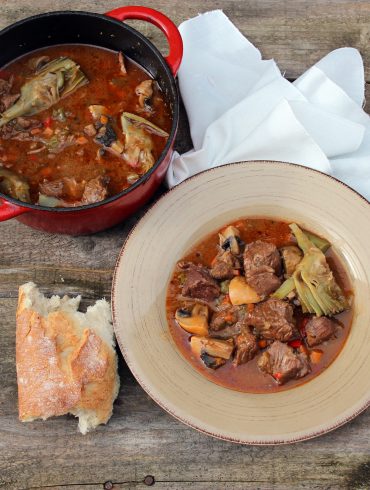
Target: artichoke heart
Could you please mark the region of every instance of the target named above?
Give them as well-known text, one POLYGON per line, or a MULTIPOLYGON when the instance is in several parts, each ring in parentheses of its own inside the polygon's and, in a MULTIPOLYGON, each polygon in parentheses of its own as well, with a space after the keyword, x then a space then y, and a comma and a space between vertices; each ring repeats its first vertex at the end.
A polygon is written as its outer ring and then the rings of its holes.
POLYGON ((6 124, 13 119, 20 116, 31 116, 39 113, 49 108, 65 97, 69 95, 74 91, 89 82, 88 80, 78 65, 72 59, 65 57, 61 57, 51 61, 43 66, 40 70, 36 71, 34 76, 21 87, 20 92, 20 98, 15 103, 0 116, 0 127, 6 124))
POLYGON ((31 201, 29 190, 29 185, 27 181, 15 173, 9 170, 3 169, 5 168, 0 168, 0 191, 10 196, 23 202, 30 203, 31 201))
POLYGON ((297 240, 299 246, 304 253, 303 258, 294 271, 293 276, 294 284, 304 312, 312 313, 318 316, 326 315, 331 316, 341 312, 349 307, 348 302, 343 292, 337 283, 323 253, 307 236, 296 224, 291 224, 290 227, 297 240))
POLYGON ((155 161, 152 151, 153 149, 153 141, 149 133, 166 138, 168 137, 168 133, 163 130, 149 121, 135 114, 123 112, 121 116, 121 120, 122 130, 125 136, 125 151, 123 155, 128 164, 134 168, 141 167, 144 172, 146 172, 154 165, 155 161))

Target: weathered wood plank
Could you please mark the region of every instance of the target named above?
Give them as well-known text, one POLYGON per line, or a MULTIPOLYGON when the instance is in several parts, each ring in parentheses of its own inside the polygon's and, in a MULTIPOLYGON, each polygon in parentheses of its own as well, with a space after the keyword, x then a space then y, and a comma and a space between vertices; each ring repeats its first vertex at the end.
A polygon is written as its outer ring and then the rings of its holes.
MULTIPOLYGON (((370 488, 370 410, 364 413, 347 425, 318 439, 292 446, 274 447, 243 447, 209 438, 183 425, 168 415, 151 400, 136 382, 124 362, 120 358, 121 389, 110 424, 84 437, 76 432, 76 421, 71 417, 63 417, 47 421, 22 424, 17 420, 17 397, 15 367, 15 316, 17 289, 20 283, 32 280, 40 284, 44 292, 62 294, 83 294, 83 307, 102 296, 109 297, 111 276, 115 261, 125 237, 144 211, 114 228, 88 237, 69 237, 37 232, 13 220, 0 225, 0 487, 15 489, 37 488, 92 489, 102 488, 105 481, 113 481, 114 488, 147 489, 143 481, 146 475, 153 475, 156 480, 154 488, 171 489, 306 489, 370 488)), ((365 1, 325 0, 293 0, 278 2, 272 0, 186 1, 153 0, 141 3, 164 11, 177 23, 200 12, 221 7, 248 38, 258 46, 265 57, 274 57, 287 77, 294 78, 333 48, 345 45, 358 46, 364 57, 367 81, 370 82, 370 3, 365 1)), ((23 1, 2 0, 0 7, 0 28, 24 17, 52 9, 78 9, 102 12, 121 5, 121 0, 108 0, 103 5, 97 0, 53 0, 23 1)), ((167 48, 163 36, 151 26, 135 22, 135 27, 147 34, 163 51, 167 48)), ((186 118, 183 111, 177 145, 180 152, 190 147, 186 118)), ((370 108, 370 83, 366 85, 368 110, 370 108)))
MULTIPOLYGON (((166 482, 157 480, 152 488, 164 490, 185 490, 189 489, 202 490, 274 490, 294 490, 300 488, 304 488, 312 490, 318 489, 323 487, 315 485, 308 487, 297 486, 293 483, 284 485, 255 481, 234 482, 236 481, 210 481, 204 482, 182 481, 166 482)), ((113 490, 121 490, 125 489, 134 490, 148 490, 148 486, 141 482, 137 482, 113 483, 113 490)), ((48 487, 48 490, 95 490, 104 488, 102 484, 92 485, 79 485, 48 487)), ((327 484, 324 490, 338 490, 338 486, 327 484)), ((346 488, 344 485, 342 488, 346 488)), ((362 487, 356 487, 360 489, 362 487)))
MULTIPOLYGON (((251 0, 247 2, 243 0, 217 0, 189 1, 143 0, 140 4, 159 9, 172 18, 176 24, 199 13, 219 8, 223 9, 240 30, 260 49, 264 57, 275 59, 288 78, 295 78, 305 69, 333 49, 344 46, 358 47, 366 62, 366 79, 370 82, 370 3, 365 0, 292 0, 281 1, 269 0, 251 0)), ((102 4, 99 0, 55 0, 51 2, 47 0, 24 0, 16 3, 12 0, 2 0, 1 7, 0 27, 7 25, 21 18, 46 11, 76 9, 89 11, 104 12, 123 5, 121 0, 108 0, 102 4)), ((162 34, 148 24, 135 22, 132 24, 140 30, 162 49, 166 50, 166 43, 162 34)))
POLYGON ((46 421, 21 424, 17 419, 17 399, 14 357, 14 322, 16 299, 0 299, 0 315, 2 329, 0 375, 0 485, 10 488, 42 487, 48 485, 71 485, 90 483, 102 484, 106 481, 121 482, 140 482, 147 474, 154 475, 157 481, 167 483, 163 488, 187 488, 182 482, 203 482, 203 487, 221 482, 219 488, 225 488, 234 481, 241 488, 343 488, 351 478, 364 484, 368 481, 370 465, 369 457, 370 415, 368 411, 346 426, 318 439, 293 446, 273 447, 244 447, 209 438, 183 425, 168 415, 153 402, 136 383, 124 362, 120 362, 121 388, 112 419, 106 427, 101 427, 93 433, 83 436, 76 432, 76 421, 71 417, 61 417, 46 421))

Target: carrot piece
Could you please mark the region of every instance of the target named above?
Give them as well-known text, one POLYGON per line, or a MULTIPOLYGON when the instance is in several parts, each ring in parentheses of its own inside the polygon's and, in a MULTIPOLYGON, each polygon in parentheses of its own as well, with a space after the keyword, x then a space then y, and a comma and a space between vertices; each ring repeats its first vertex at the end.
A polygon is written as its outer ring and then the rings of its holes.
POLYGON ((40 175, 43 177, 49 177, 52 173, 52 168, 50 167, 45 167, 40 170, 40 175))
POLYGON ((298 348, 302 345, 302 341, 299 339, 295 339, 297 340, 293 340, 289 342, 288 341, 288 345, 293 348, 298 348))
POLYGON ((35 135, 40 133, 41 131, 41 129, 39 128, 34 128, 29 132, 33 135, 35 135))
POLYGON ((88 139, 86 137, 82 136, 81 136, 77 138, 76 139, 76 143, 80 145, 84 145, 84 144, 88 143, 88 139))
POLYGON ((53 129, 52 130, 50 126, 49 126, 45 127, 45 128, 43 132, 44 135, 48 136, 52 136, 54 132, 53 129))
POLYGON ((249 303, 251 304, 247 304, 247 308, 248 312, 252 312, 254 310, 255 306, 255 304, 253 303, 249 303))
POLYGON ((103 124, 107 124, 108 120, 108 117, 104 115, 101 115, 100 120, 101 123, 103 124))
POLYGON ((258 341, 258 346, 261 348, 265 348, 267 345, 267 341, 264 339, 262 339, 258 341))
POLYGON ((218 253, 212 260, 211 262, 211 266, 213 266, 215 263, 218 257, 218 253))
POLYGON ((310 359, 313 364, 315 364, 319 363, 323 354, 323 351, 319 350, 312 350, 310 353, 310 359))

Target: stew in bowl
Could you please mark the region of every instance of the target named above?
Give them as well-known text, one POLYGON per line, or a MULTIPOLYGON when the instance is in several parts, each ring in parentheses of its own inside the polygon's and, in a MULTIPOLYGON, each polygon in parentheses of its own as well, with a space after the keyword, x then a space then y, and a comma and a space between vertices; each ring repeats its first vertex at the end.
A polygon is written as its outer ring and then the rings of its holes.
POLYGON ((339 353, 349 333, 352 315, 350 282, 344 268, 337 256, 330 251, 330 242, 304 230, 295 224, 269 219, 246 218, 238 220, 207 236, 178 262, 169 285, 167 296, 167 316, 172 336, 185 358, 208 379, 226 387, 246 392, 266 393, 294 387, 311 379, 327 368, 339 353))
POLYGON ((112 287, 112 307, 116 337, 126 362, 140 384, 159 405, 184 423, 215 437, 248 444, 266 444, 289 443, 314 437, 340 426, 370 405, 370 312, 368 298, 370 294, 369 203, 345 185, 326 175, 300 166, 278 162, 255 161, 222 166, 196 175, 173 189, 155 203, 134 228, 123 247, 117 262, 112 287), (294 254, 286 255, 286 247, 293 247, 294 254))

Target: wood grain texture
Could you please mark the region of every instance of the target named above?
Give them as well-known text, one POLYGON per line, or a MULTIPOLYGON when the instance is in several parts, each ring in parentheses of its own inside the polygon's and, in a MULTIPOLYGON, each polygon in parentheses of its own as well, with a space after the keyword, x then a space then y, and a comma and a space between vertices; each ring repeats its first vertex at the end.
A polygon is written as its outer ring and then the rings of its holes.
MULTIPOLYGON (((244 35, 259 48, 265 58, 274 58, 288 78, 295 78, 305 69, 333 49, 344 46, 351 46, 359 48, 366 61, 370 56, 370 3, 366 0, 229 0, 189 0, 185 1, 179 0, 143 0, 140 4, 161 10, 177 24, 200 13, 219 8, 227 14, 244 35)), ((15 2, 14 0, 1 0, 1 9, 0 28, 24 17, 50 10, 66 10, 70 9, 100 12, 102 13, 125 4, 122 0, 110 0, 103 2, 96 0, 37 0, 23 0, 15 2)), ((134 27, 140 30, 162 49, 166 49, 166 43, 163 35, 151 25, 140 22, 133 22, 134 27)), ((366 65, 366 80, 370 82, 370 65, 366 65)))
MULTIPOLYGON (((318 489, 370 489, 370 410, 364 413, 347 425, 318 439, 292 446, 274 447, 244 447, 212 439, 182 425, 164 412, 140 388, 121 359, 120 370, 122 385, 112 419, 108 425, 84 437, 76 432, 77 421, 67 417, 23 425, 17 419, 17 397, 14 358, 15 327, 14 320, 18 284, 34 279, 47 293, 81 293, 85 299, 85 305, 102 296, 109 297, 112 270, 120 248, 127 234, 142 213, 112 229, 89 237, 64 237, 34 231, 13 220, 0 225, 0 487, 15 489, 37 488, 92 489, 103 488, 103 483, 111 480, 116 488, 141 490, 148 487, 142 482, 146 475, 154 475, 156 482, 153 488, 170 489, 318 489)), ((270 0, 180 1, 153 0, 140 3, 163 11, 178 23, 200 12, 221 7, 243 33, 260 48, 264 57, 274 58, 287 77, 293 79, 332 49, 347 45, 359 48, 364 58, 366 81, 370 83, 370 5, 368 1, 299 0, 279 1, 270 0)), ((122 0, 101 2, 97 0, 0 0, 0 28, 31 15, 51 10, 77 9, 103 12, 122 5, 122 0)), ((166 40, 159 31, 148 24, 131 22, 165 52, 166 40)), ((190 147, 186 118, 183 111, 177 145, 181 152, 190 147)), ((367 82, 367 106, 370 110, 370 86, 367 82)))

